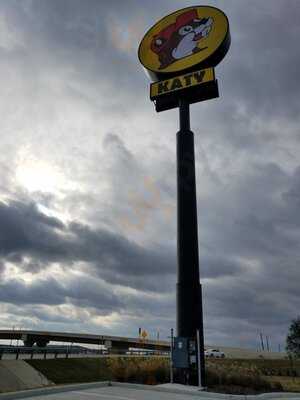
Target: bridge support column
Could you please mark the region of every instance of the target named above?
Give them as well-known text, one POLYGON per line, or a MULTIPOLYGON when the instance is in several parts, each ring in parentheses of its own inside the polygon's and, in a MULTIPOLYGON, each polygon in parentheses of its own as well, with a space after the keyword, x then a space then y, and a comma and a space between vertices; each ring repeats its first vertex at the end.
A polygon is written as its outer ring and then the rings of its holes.
POLYGON ((35 341, 36 340, 32 337, 30 336, 26 336, 28 337, 24 340, 23 339, 24 346, 28 347, 32 347, 34 345, 35 341))
POLYGON ((50 341, 46 339, 42 339, 40 338, 36 340, 36 343, 38 347, 46 347, 49 342, 50 341))

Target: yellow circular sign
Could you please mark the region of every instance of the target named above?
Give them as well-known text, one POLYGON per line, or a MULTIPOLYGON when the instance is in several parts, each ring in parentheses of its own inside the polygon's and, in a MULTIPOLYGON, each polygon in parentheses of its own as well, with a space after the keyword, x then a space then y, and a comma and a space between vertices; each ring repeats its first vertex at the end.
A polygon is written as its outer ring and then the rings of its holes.
POLYGON ((140 44, 138 52, 139 59, 153 80, 159 80, 174 76, 179 73, 202 68, 213 67, 221 61, 229 49, 230 43, 230 36, 228 19, 222 11, 214 7, 208 6, 191 6, 177 11, 163 18, 154 25, 145 35, 140 44))

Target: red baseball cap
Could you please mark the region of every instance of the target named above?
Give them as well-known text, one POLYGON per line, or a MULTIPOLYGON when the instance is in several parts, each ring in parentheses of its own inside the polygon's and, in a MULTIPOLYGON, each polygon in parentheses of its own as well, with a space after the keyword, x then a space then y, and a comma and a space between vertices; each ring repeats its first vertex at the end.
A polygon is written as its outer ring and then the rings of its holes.
POLYGON ((158 54, 159 53, 164 49, 172 35, 172 34, 192 20, 197 19, 198 17, 197 11, 194 9, 192 9, 181 14, 176 18, 176 22, 169 25, 153 37, 151 44, 151 50, 156 53, 158 54), (160 43, 156 42, 160 41, 160 43))

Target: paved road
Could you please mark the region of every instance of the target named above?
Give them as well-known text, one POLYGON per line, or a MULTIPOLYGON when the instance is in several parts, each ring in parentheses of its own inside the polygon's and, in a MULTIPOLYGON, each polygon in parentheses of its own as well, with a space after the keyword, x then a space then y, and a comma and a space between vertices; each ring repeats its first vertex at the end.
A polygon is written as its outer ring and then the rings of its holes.
MULTIPOLYGON (((187 394, 179 394, 158 392, 149 390, 130 389, 123 387, 101 387, 91 389, 77 390, 56 394, 38 396, 27 398, 27 400, 90 400, 94 399, 109 400, 175 400, 192 400, 196 398, 187 394)), ((201 395, 201 400, 205 400, 204 399, 201 395)))
MULTIPOLYGON (((88 389, 80 388, 70 391, 30 397, 26 397, 27 400, 94 400, 98 399, 103 400, 198 400, 232 400, 232 396, 228 395, 223 395, 212 393, 201 392, 193 393, 171 393, 153 390, 146 390, 133 388, 113 386, 106 386, 102 387, 96 387, 88 389)), ((264 400, 279 400, 279 398, 283 400, 300 400, 300 394, 282 393, 278 394, 267 394, 259 396, 233 396, 237 400, 257 399, 264 400)), ((18 399, 22 399, 19 396, 18 399)))

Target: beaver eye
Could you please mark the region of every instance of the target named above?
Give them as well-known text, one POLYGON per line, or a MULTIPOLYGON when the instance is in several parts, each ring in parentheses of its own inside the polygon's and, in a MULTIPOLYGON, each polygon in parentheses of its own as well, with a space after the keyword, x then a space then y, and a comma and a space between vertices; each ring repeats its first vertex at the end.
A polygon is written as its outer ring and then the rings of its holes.
POLYGON ((185 35, 187 34, 193 30, 192 26, 188 25, 185 26, 179 29, 179 34, 181 35, 185 35))
POLYGON ((157 39, 156 38, 155 43, 157 46, 161 46, 163 42, 162 39, 157 39))

